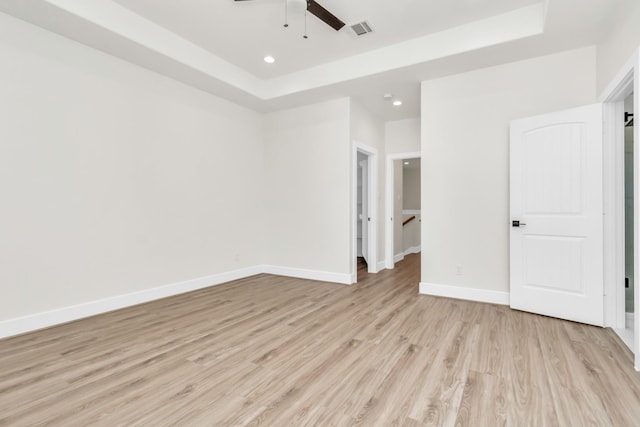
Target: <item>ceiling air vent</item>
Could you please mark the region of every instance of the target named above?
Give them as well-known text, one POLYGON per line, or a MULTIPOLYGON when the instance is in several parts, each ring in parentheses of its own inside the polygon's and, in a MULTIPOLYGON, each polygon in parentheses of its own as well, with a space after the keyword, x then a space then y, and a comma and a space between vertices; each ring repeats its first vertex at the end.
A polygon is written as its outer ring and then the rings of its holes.
POLYGON ((351 27, 357 36, 361 36, 372 32, 372 30, 368 23, 366 21, 362 21, 362 22, 352 25, 351 27))

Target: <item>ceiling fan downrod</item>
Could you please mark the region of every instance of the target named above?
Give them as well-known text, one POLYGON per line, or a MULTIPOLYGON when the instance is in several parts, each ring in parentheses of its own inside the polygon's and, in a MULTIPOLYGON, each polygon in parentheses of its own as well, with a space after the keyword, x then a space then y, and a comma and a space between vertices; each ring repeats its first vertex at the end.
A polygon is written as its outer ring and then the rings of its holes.
POLYGON ((288 28, 288 0, 286 0, 284 1, 285 9, 285 19, 284 28, 288 28))
POLYGON ((304 16, 304 33, 303 37, 304 39, 308 39, 307 30, 307 14, 308 14, 306 10, 305 9, 304 16))

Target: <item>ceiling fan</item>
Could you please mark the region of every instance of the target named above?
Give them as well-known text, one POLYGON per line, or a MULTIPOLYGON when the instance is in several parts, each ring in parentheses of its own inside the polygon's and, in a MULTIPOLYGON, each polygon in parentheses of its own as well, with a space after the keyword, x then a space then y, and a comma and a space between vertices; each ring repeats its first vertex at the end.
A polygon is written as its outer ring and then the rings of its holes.
MULTIPOLYGON (((296 0, 295 3, 306 3, 306 11, 312 14, 331 27, 337 31, 339 31, 346 24, 314 0, 296 0)), ((233 0, 237 2, 240 1, 253 1, 251 0, 233 0)), ((291 1, 294 4, 294 0, 284 0, 287 2, 291 1)))

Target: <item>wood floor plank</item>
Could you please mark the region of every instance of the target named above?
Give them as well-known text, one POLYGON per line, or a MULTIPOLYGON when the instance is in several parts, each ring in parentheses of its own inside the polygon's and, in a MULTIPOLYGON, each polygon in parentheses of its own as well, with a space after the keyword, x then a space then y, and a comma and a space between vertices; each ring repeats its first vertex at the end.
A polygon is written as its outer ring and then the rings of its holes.
POLYGON ((604 390, 590 387, 587 373, 579 357, 571 348, 571 341, 563 326, 563 321, 541 317, 534 319, 540 338, 542 355, 553 401, 555 407, 559 425, 584 425, 605 426, 614 425, 610 416, 602 404, 604 390))
MULTIPOLYGON (((498 427, 507 425, 507 403, 508 388, 504 379, 487 374, 471 371, 468 375, 464 390, 462 399, 455 424, 457 426, 466 426, 473 425, 498 427)), ((513 425, 525 425, 523 424, 510 424, 513 425)))
POLYGON ((437 353, 435 362, 423 378, 422 388, 418 391, 413 405, 409 412, 409 418, 422 422, 426 425, 438 426, 445 425, 454 425, 461 402, 474 348, 477 344, 477 340, 479 333, 479 326, 458 321, 451 325, 437 353))
POLYGON ((545 366, 538 329, 534 320, 541 317, 517 311, 508 310, 505 314, 505 323, 507 327, 507 335, 511 338, 502 346, 502 354, 504 361, 501 368, 496 371, 506 380, 511 401, 507 413, 508 425, 553 426, 558 426, 556 407, 549 398, 551 394, 551 388, 548 378, 545 374, 545 366))
POLYGON ((640 375, 633 370, 633 356, 611 331, 511 310, 507 307, 418 295, 420 257, 409 255, 393 269, 370 275, 362 265, 358 267, 359 284, 347 286, 261 274, 234 282, 148 303, 0 341, 0 426, 68 425, 117 426, 211 425, 380 426, 562 426, 567 425, 640 426, 640 375))

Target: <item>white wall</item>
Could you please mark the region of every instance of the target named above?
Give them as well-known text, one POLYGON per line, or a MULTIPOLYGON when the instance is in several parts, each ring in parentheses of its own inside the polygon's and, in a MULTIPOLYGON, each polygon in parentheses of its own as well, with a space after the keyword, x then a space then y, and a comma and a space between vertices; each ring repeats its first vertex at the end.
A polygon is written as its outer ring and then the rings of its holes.
POLYGON ((595 102, 595 48, 586 48, 480 70, 422 83, 422 206, 429 206, 422 211, 422 282, 507 292, 509 288, 509 251, 508 244, 509 222, 509 156, 509 122, 514 119, 595 102), (456 265, 462 266, 462 275, 456 275, 456 265))
MULTIPOLYGON (((421 210, 420 185, 421 172, 420 163, 405 168, 401 162, 403 177, 403 210, 421 210)), ((420 160, 412 160, 415 162, 420 162, 420 160)))
POLYGON ((4 320, 236 269, 261 263, 263 172, 261 122, 260 115, 0 13, 0 158, 0 295, 0 320, 4 320))
POLYGON ((387 122, 385 124, 385 148, 386 154, 392 154, 412 152, 420 152, 420 135, 421 123, 419 118, 413 118, 387 122))
POLYGON ((378 246, 377 259, 379 263, 384 260, 384 249, 385 205, 384 194, 386 174, 385 170, 386 164, 384 122, 356 101, 352 99, 350 101, 350 123, 351 141, 361 143, 377 149, 378 153, 378 226, 377 230, 378 234, 378 246))
POLYGON ((619 7, 622 12, 619 20, 608 35, 597 47, 597 93, 600 94, 612 80, 618 71, 623 67, 634 51, 640 48, 640 1, 636 0, 619 0, 619 7))
POLYGON ((267 114, 265 118, 265 147, 264 154, 265 176, 265 238, 264 259, 267 264, 283 267, 343 274, 351 274, 351 241, 352 237, 351 196, 351 178, 350 99, 343 98, 327 102, 267 114))

